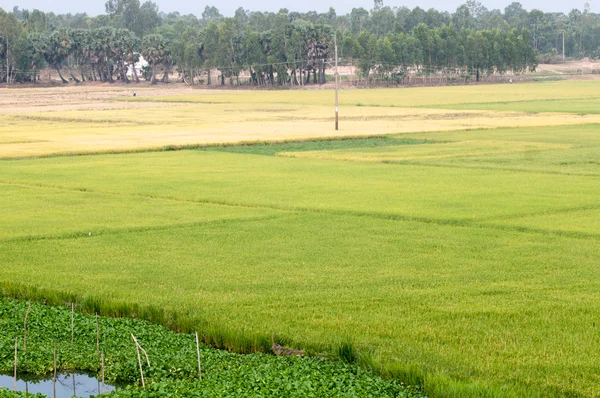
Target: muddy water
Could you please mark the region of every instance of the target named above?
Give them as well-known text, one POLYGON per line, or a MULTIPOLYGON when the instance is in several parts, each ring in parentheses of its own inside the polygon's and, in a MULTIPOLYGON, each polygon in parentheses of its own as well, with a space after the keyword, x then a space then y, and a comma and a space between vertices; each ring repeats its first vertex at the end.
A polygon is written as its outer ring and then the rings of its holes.
MULTIPOLYGON (((88 397, 106 392, 114 391, 116 387, 106 384, 104 386, 104 390, 102 390, 102 382, 93 376, 74 373, 76 374, 61 374, 57 376, 56 384, 53 381, 52 377, 46 378, 25 377, 17 379, 17 391, 26 391, 33 394, 41 393, 51 398, 55 398, 88 397), (54 383, 56 388, 56 394, 54 387, 54 383)), ((0 387, 6 387, 12 392, 14 388, 14 376, 0 375, 0 387)))

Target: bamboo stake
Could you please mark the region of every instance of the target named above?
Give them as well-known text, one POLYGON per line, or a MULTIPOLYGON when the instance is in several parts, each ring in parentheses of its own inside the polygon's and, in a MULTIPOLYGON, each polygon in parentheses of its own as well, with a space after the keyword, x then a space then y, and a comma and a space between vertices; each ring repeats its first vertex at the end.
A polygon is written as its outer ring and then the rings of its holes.
POLYGON ((150 367, 150 363, 148 355, 144 348, 137 342, 137 339, 135 339, 136 343, 141 351, 144 353, 147 362, 147 366, 150 367))
POLYGON ((25 315, 24 322, 24 352, 26 352, 26 344, 27 326, 27 319, 30 312, 31 307, 31 303, 29 300, 28 304, 28 308, 27 311, 25 315))
POLYGON ((73 346, 74 340, 74 303, 72 303, 72 330, 71 343, 73 346))
POLYGON ((14 366, 14 391, 17 392, 17 357, 18 341, 18 337, 16 337, 15 340, 15 347, 14 366))
POLYGON ((102 388, 101 393, 104 394, 105 384, 105 372, 104 357, 104 353, 101 354, 102 373, 102 388))
POLYGON ((138 345, 140 349, 144 354, 145 355, 148 367, 150 367, 150 363, 147 353, 143 348, 144 347, 140 347, 142 346, 138 344, 138 345))
POLYGON ((99 329, 98 314, 96 314, 96 352, 97 354, 100 352, 99 347, 99 329))
POLYGON ((133 334, 131 334, 131 336, 135 343, 136 347, 137 357, 140 370, 141 380, 143 389, 144 387, 145 389, 145 383, 144 379, 142 366, 140 352, 140 347, 137 341, 137 340, 133 334))
POLYGON ((140 346, 136 345, 136 349, 138 361, 139 367, 140 368, 141 380, 143 388, 145 388, 145 384, 142 367, 141 360, 140 356, 139 347, 140 346))
POLYGON ((195 335, 196 341, 197 354, 198 364, 198 368, 199 380, 203 380, 202 379, 201 360, 199 346, 199 341, 198 334, 196 331, 195 335))
POLYGON ((56 398, 56 386, 57 368, 56 349, 56 347, 54 347, 53 355, 54 359, 54 369, 53 382, 54 398, 56 398))

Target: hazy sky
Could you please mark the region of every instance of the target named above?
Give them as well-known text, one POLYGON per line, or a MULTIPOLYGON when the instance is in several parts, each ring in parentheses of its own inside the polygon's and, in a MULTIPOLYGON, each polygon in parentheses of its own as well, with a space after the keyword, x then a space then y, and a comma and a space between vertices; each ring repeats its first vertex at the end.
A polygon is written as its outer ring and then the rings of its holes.
MULTIPOLYGON (((372 8, 373 2, 368 0, 301 0, 258 0, 251 2, 236 0, 224 0, 204 2, 195 0, 153 0, 158 4, 160 11, 166 12, 177 11, 183 14, 193 13, 199 17, 206 5, 215 5, 225 16, 232 16, 235 9, 241 6, 247 9, 262 11, 276 11, 283 7, 293 11, 305 12, 311 10, 324 13, 332 5, 338 14, 344 14, 348 12, 354 7, 372 8)), ((84 12, 93 15, 104 13, 104 0, 0 0, 0 7, 6 10, 11 10, 16 4, 22 9, 39 9, 46 12, 51 11, 58 13, 73 13, 84 12)), ((535 8, 548 12, 567 12, 574 8, 583 9, 586 0, 565 1, 553 0, 521 0, 521 4, 528 10, 535 8)), ((395 7, 407 6, 412 9, 417 5, 424 9, 435 8, 439 10, 454 11, 460 4, 464 4, 467 0, 449 0, 445 1, 425 0, 402 0, 394 2, 384 0, 384 5, 395 7)), ((482 3, 489 9, 503 9, 514 0, 483 0, 482 3)), ((600 0, 589 0, 592 12, 600 13, 600 0)))

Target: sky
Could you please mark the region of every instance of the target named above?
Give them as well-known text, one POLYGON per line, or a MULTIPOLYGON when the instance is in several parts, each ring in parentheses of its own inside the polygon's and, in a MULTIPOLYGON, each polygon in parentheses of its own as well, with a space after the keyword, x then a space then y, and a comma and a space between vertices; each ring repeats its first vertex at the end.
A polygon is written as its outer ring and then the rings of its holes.
MULTIPOLYGON (((372 8, 374 2, 367 0, 300 0, 256 0, 251 2, 251 8, 249 2, 241 0, 224 0, 204 2, 196 0, 154 0, 160 11, 167 12, 177 11, 183 14, 192 13, 199 17, 206 5, 215 5, 224 16, 233 16, 234 10, 241 6, 252 11, 270 11, 275 12, 282 8, 303 12, 314 10, 318 12, 326 12, 330 6, 334 7, 338 15, 350 12, 353 7, 362 7, 368 10, 372 8)), ((92 16, 104 13, 104 0, 0 0, 0 8, 9 11, 16 5, 23 9, 39 9, 45 12, 66 13, 80 13, 84 12, 92 16)), ((520 0, 523 7, 528 10, 536 8, 546 12, 563 12, 567 13, 574 8, 583 9, 586 0, 565 1, 551 0, 520 0)), ((467 0, 448 0, 444 1, 434 0, 398 0, 394 2, 384 0, 384 5, 392 7, 399 7, 406 6, 412 9, 417 5, 424 9, 433 8, 453 12, 459 5, 464 4, 467 0)), ((483 0, 482 3, 489 9, 503 9, 514 0, 483 0)), ((592 12, 600 14, 600 0, 588 0, 592 12)))

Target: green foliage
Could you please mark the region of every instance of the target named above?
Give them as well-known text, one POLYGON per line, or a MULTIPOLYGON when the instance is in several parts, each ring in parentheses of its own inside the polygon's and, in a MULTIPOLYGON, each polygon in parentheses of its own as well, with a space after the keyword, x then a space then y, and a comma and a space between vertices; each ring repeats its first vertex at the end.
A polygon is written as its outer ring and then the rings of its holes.
POLYGON ((45 66, 44 59, 42 55, 43 41, 42 37, 38 34, 34 33, 28 33, 20 36, 13 52, 15 59, 14 65, 17 71, 22 71, 14 76, 14 81, 16 82, 35 81, 37 72, 39 74, 40 69, 45 66))
MULTIPOLYGON (((71 307, 53 307, 33 303, 27 321, 27 351, 19 350, 18 372, 36 375, 47 375, 53 371, 53 349, 57 348, 57 360, 59 371, 75 371, 100 372, 100 352, 104 354, 106 381, 129 386, 105 395, 117 397, 206 397, 238 395, 279 397, 283 395, 297 397, 332 396, 366 396, 416 398, 425 396, 414 388, 407 388, 396 381, 385 381, 360 367, 343 362, 309 358, 278 357, 262 354, 241 355, 214 349, 201 343, 202 380, 198 381, 198 365, 194 335, 177 334, 155 325, 129 318, 118 319, 98 317, 99 353, 96 347, 96 318, 92 315, 85 315, 77 311, 74 318, 75 338, 71 345, 71 307), (149 387, 142 390, 135 347, 131 337, 132 332, 149 355, 150 366, 144 365, 145 380, 149 387)), ((14 339, 22 336, 23 321, 28 303, 0 299, 0 372, 13 371, 14 339)), ((0 397, 15 397, 24 395, 0 391, 0 397)))
POLYGON ((170 52, 167 47, 167 43, 163 36, 158 34, 152 34, 144 37, 142 44, 141 54, 152 68, 152 75, 151 80, 152 84, 156 84, 156 69, 159 64, 168 62, 170 57, 170 52))
POLYGON ((60 73, 60 68, 71 52, 73 43, 67 31, 57 30, 45 37, 42 53, 47 63, 57 70, 63 83, 68 83, 60 73))
POLYGON ((0 44, 0 81, 9 82, 12 80, 12 76, 11 63, 13 63, 15 59, 15 49, 22 31, 21 26, 13 13, 6 13, 0 7, 0 42, 3 44, 0 44))
POLYGON ((47 395, 41 394, 34 394, 23 392, 15 392, 4 387, 0 387, 0 398, 15 398, 19 397, 36 398, 45 398, 46 396, 47 395))
POLYGON ((330 47, 334 30, 340 39, 340 56, 344 61, 356 63, 362 55, 359 66, 364 77, 375 71, 385 80, 396 79, 408 69, 424 69, 424 74, 454 71, 476 75, 491 73, 520 72, 536 69, 539 54, 561 61, 563 50, 567 58, 598 58, 600 54, 600 16, 588 7, 565 14, 536 10, 526 11, 519 2, 511 3, 503 10, 489 10, 478 1, 468 1, 451 13, 417 7, 411 10, 405 7, 395 9, 379 4, 371 10, 356 8, 346 15, 338 15, 333 8, 323 13, 312 11, 304 13, 285 10, 278 12, 248 12, 240 7, 232 18, 224 18, 216 7, 207 5, 201 16, 183 15, 177 12, 160 13, 156 4, 151 1, 127 0, 108 0, 105 5, 106 14, 90 17, 85 14, 58 14, 16 9, 8 14, 3 11, 0 36, 0 63, 19 73, 31 73, 22 63, 18 65, 10 54, 17 37, 32 33, 43 36, 50 35, 53 30, 94 29, 105 27, 128 29, 140 39, 149 34, 162 34, 168 41, 171 52, 188 61, 180 67, 190 85, 202 69, 196 59, 190 69, 190 60, 195 58, 196 49, 220 42, 204 43, 202 36, 210 37, 219 27, 230 39, 227 46, 221 45, 229 39, 224 37, 217 51, 207 52, 210 66, 222 68, 222 76, 238 77, 237 70, 244 69, 255 75, 251 80, 251 84, 304 84, 309 72, 319 75, 314 83, 324 84, 322 58, 332 58, 328 51, 314 57, 307 45, 323 50, 330 47), (373 35, 380 50, 368 55, 358 42, 363 31, 367 36, 373 35), (311 25, 309 30, 325 32, 327 38, 316 47, 311 42, 313 35, 300 25, 311 25), (191 43, 182 37, 187 28, 200 32, 191 43), (261 45, 261 55, 247 51, 249 41, 261 45), (270 70, 255 70, 256 66, 272 62, 273 78, 270 70), (381 43, 387 38, 392 44, 396 56, 390 56, 389 47, 381 43), (5 39, 9 39, 7 57, 2 49, 8 46, 5 39), (183 51, 184 44, 189 45, 190 51, 183 51), (235 25, 235 35, 231 31, 231 25, 235 25), (258 42, 256 35, 264 39, 258 42))
POLYGON ((7 68, 14 67, 25 76, 36 73, 37 63, 15 62, 3 53, 10 54, 6 39, 12 42, 31 33, 40 35, 47 46, 42 50, 30 45, 29 58, 45 56, 48 63, 57 70, 63 82, 67 82, 60 72, 63 65, 80 70, 81 80, 71 72, 71 78, 77 82, 88 80, 114 81, 113 74, 123 81, 128 81, 126 65, 133 66, 141 53, 154 69, 152 81, 156 82, 156 69, 161 65, 165 73, 162 80, 167 83, 169 73, 176 64, 184 82, 192 85, 205 68, 208 84, 212 84, 211 69, 218 69, 221 84, 228 83, 262 85, 298 85, 326 83, 327 66, 331 63, 334 33, 339 36, 341 62, 354 62, 368 82, 372 73, 377 73, 380 80, 398 83, 409 72, 428 76, 437 72, 470 75, 488 74, 534 70, 537 65, 537 24, 532 34, 526 26, 514 27, 507 23, 497 26, 477 21, 487 17, 485 7, 475 7, 477 16, 474 20, 467 6, 460 7, 453 19, 434 10, 425 12, 417 7, 413 11, 402 9, 396 12, 389 7, 379 6, 370 13, 363 9, 356 9, 348 16, 337 16, 334 9, 324 15, 292 13, 285 10, 275 13, 246 13, 242 8, 231 18, 224 18, 215 7, 206 6, 202 19, 178 14, 159 15, 156 4, 137 0, 108 0, 105 5, 107 15, 90 18, 84 15, 59 21, 39 11, 3 14, 5 34, 1 34, 0 56, 8 61, 7 68), (250 78, 248 82, 239 82, 241 71, 248 71, 250 78), (25 20, 27 29, 22 29, 15 15, 25 20))
POLYGON ((148 34, 152 33, 159 24, 158 8, 153 2, 147 1, 140 5, 140 0, 108 0, 105 4, 106 11, 110 16, 113 27, 122 28, 126 28, 132 31, 136 36, 141 38, 148 34))

